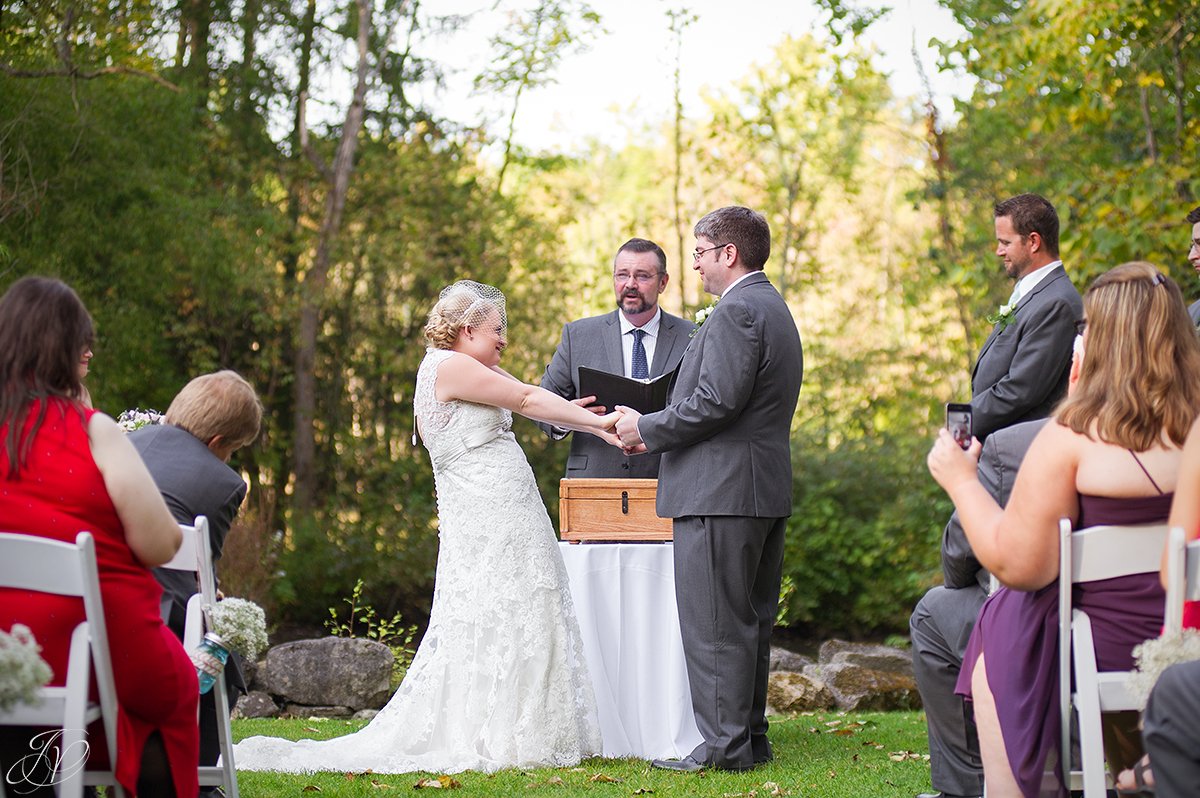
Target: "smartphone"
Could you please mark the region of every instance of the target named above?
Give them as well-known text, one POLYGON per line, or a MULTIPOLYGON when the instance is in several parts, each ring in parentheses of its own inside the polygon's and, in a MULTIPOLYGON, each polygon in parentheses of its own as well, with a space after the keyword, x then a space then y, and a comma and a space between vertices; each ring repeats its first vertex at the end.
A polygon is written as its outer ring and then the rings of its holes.
POLYGON ((951 433, 959 446, 965 450, 970 447, 972 438, 972 409, 970 404, 962 403, 947 403, 945 408, 946 416, 946 427, 951 433))

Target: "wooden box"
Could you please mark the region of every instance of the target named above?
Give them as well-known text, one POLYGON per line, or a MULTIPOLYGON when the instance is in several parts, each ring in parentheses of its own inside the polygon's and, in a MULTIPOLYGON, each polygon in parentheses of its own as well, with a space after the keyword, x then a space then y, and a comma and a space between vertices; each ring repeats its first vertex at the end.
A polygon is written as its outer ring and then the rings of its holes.
POLYGON ((560 525, 561 539, 576 542, 584 540, 607 541, 672 541, 672 519, 657 517, 655 510, 657 479, 561 479, 560 484, 560 525))

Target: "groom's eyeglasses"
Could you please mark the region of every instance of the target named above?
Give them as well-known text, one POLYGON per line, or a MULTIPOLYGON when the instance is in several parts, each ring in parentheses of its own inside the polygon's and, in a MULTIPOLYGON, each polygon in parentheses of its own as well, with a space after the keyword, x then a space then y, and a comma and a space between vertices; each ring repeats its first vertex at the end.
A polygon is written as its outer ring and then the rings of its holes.
POLYGON ((698 249, 693 252, 694 262, 698 262, 705 253, 719 249, 729 245, 729 243, 727 243, 703 249, 698 249))

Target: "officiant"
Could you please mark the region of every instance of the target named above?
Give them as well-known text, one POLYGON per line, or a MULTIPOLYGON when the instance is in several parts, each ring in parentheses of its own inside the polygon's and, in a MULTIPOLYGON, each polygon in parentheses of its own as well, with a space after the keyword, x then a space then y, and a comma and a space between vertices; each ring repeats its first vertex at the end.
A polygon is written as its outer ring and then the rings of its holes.
MULTIPOLYGON (((633 238, 620 246, 613 261, 613 279, 616 311, 565 323, 557 349, 541 380, 542 387, 598 414, 612 411, 580 391, 579 367, 583 366, 635 379, 651 379, 674 370, 683 356, 693 324, 663 311, 657 302, 668 284, 665 253, 659 245, 646 239, 633 238)), ((629 457, 591 434, 573 434, 565 474, 566 478, 658 478, 659 455, 629 457)), ((546 424, 537 425, 556 441, 572 433, 546 424)))

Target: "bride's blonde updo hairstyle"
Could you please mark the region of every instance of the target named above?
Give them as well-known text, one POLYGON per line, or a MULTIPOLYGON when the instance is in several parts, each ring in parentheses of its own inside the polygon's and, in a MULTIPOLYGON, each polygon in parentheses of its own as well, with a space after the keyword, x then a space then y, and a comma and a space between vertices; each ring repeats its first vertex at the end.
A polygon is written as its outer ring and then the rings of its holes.
POLYGON ((469 280, 461 280, 441 290, 438 301, 431 311, 424 329, 424 337, 431 347, 438 349, 451 349, 464 327, 493 327, 503 341, 507 341, 507 323, 505 297, 498 288, 469 280))

